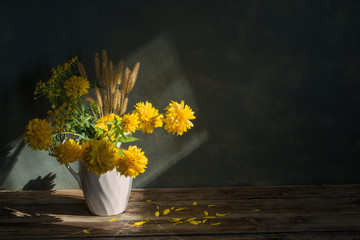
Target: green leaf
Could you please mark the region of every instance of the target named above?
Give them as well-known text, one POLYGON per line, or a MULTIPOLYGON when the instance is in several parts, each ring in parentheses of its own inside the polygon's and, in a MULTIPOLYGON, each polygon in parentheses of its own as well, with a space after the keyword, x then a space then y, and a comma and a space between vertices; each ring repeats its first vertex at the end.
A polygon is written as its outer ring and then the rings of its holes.
POLYGON ((123 136, 121 136, 118 138, 117 139, 118 142, 125 142, 123 143, 128 142, 139 141, 142 139, 135 138, 130 136, 126 136, 128 137, 121 135, 123 136))

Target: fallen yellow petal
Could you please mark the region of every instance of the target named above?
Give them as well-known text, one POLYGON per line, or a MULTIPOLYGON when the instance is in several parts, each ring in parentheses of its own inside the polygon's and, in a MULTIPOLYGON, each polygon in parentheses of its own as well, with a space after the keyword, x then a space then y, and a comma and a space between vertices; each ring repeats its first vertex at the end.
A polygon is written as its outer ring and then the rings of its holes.
POLYGON ((174 210, 175 207, 171 207, 171 210, 174 210))
POLYGON ((186 208, 181 208, 175 209, 175 211, 179 211, 184 210, 189 208, 184 207, 186 208))
POLYGON ((198 204, 195 200, 192 205, 195 206, 198 204))
POLYGON ((190 221, 188 222, 194 225, 197 225, 202 223, 202 221, 198 221, 192 220, 194 221, 190 221))
POLYGON ((136 222, 132 225, 135 226, 139 226, 144 224, 150 221, 148 219, 144 219, 146 220, 143 220, 139 222, 136 222))
POLYGON ((204 224, 207 220, 208 222, 208 219, 204 219, 202 222, 204 224))
POLYGON ((215 219, 217 217, 213 216, 206 216, 203 218, 208 219, 215 219))
POLYGON ((150 203, 151 201, 152 200, 147 200, 145 201, 150 203))
POLYGON ((208 216, 208 212, 206 211, 204 211, 204 215, 207 216, 208 216))
POLYGON ((156 206, 157 209, 160 210, 159 206, 156 206))
POLYGON ((155 214, 156 217, 159 217, 160 213, 159 211, 156 211, 155 214))
POLYGON ((193 218, 188 219, 185 221, 192 221, 198 218, 195 217, 193 218))
POLYGON ((175 222, 174 225, 184 223, 181 221, 177 222, 175 222))
POLYGON ((86 234, 90 234, 91 233, 87 230, 85 229, 82 231, 86 234))
POLYGON ((228 215, 227 213, 223 214, 219 213, 215 213, 217 214, 215 215, 220 217, 228 215))
POLYGON ((163 212, 164 215, 166 215, 170 213, 170 209, 165 209, 163 212))
POLYGON ((209 203, 208 208, 215 207, 216 207, 216 205, 210 204, 209 203))
POLYGON ((184 218, 173 218, 168 221, 172 222, 178 222, 182 220, 184 218))
POLYGON ((111 222, 118 220, 118 218, 115 218, 110 220, 108 221, 111 222))
POLYGON ((261 212, 261 210, 259 209, 253 209, 253 211, 257 212, 261 212))
POLYGON ((150 213, 148 210, 147 213, 150 213))
POLYGON ((222 222, 218 222, 217 223, 213 223, 209 224, 215 226, 216 225, 220 225, 221 223, 222 222))
POLYGON ((119 233, 122 234, 124 232, 120 231, 119 233))

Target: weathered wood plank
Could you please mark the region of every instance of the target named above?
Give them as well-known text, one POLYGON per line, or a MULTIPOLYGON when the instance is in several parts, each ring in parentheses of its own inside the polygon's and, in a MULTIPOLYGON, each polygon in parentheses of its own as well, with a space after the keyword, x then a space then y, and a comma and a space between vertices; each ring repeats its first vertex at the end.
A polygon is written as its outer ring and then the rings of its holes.
POLYGON ((349 238, 360 236, 360 185, 347 185, 343 186, 301 186, 237 188, 202 189, 133 189, 126 212, 117 216, 109 217, 94 216, 88 211, 81 190, 41 191, 0 191, 0 238, 28 238, 32 236, 49 236, 63 238, 80 238, 85 236, 110 237, 144 237, 144 239, 242 239, 303 238, 337 236, 349 238), (214 216, 218 213, 228 213, 228 215, 214 219, 209 219, 203 224, 193 225, 188 222, 176 225, 168 220, 175 217, 187 219, 195 217, 203 221, 205 215, 203 211, 207 211, 210 216, 214 216), (170 214, 158 217, 154 216, 157 206, 161 210, 174 207, 170 214), (133 226, 134 222, 149 218, 149 223, 139 226, 133 226), (222 224, 215 226, 209 225, 220 221, 222 224), (91 235, 84 234, 83 229, 90 231, 91 235), (181 211, 175 211, 176 208, 188 208, 181 211), (199 204, 195 206, 191 205, 195 200, 199 204), (209 203, 217 206, 208 208, 209 203), (116 217, 116 221, 108 222, 116 217))

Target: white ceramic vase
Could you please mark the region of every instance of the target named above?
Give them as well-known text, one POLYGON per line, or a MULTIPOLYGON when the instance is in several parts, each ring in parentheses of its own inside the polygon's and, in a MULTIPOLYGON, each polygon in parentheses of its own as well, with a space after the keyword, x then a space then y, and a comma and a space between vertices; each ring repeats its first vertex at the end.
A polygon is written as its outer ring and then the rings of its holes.
POLYGON ((93 214, 101 216, 109 216, 119 214, 125 211, 127 206, 132 186, 132 177, 126 177, 122 175, 114 169, 104 174, 98 175, 88 170, 85 164, 79 159, 79 173, 77 173, 72 169, 70 165, 66 165, 67 168, 75 178, 83 192, 87 205, 89 209, 93 214))

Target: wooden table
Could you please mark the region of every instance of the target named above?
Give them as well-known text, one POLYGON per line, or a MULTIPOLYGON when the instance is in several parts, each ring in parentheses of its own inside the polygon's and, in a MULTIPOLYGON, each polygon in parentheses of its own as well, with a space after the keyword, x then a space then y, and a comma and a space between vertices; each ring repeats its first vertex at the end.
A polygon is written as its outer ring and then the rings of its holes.
POLYGON ((43 238, 68 239, 147 239, 151 240, 166 239, 302 239, 360 239, 360 185, 351 185, 333 186, 322 185, 318 186, 251 187, 237 188, 185 189, 133 189, 127 210, 122 214, 116 216, 106 217, 93 216, 88 210, 81 191, 77 190, 43 191, 0 191, 0 238, 10 238, 39 239, 43 238), (174 218, 183 218, 182 223, 170 222, 174 218), (137 226, 133 224, 144 220, 145 224, 137 226), (161 213, 159 217, 154 216, 159 207, 161 213), (169 214, 163 215, 165 209, 171 209, 169 214), (196 218, 194 222, 185 221, 190 218, 196 218), (228 215, 216 216, 216 213, 228 215), (198 205, 192 205, 196 201, 198 205))

